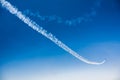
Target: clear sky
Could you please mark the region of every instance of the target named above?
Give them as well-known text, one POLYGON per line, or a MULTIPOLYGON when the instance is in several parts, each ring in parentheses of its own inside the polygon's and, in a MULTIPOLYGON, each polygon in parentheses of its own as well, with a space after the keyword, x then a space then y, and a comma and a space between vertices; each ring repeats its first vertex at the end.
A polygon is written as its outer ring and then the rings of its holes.
POLYGON ((118 0, 61 0, 8 0, 11 4, 15 6, 27 16, 28 16, 38 24, 48 31, 55 35, 56 37, 64 43, 82 56, 92 61, 101 61, 105 59, 107 61, 103 64, 98 66, 94 65, 90 65, 83 62, 77 59, 62 49, 40 34, 30 28, 16 17, 10 13, 0 6, 0 80, 119 80, 120 78, 118 74, 120 74, 120 37, 120 1, 118 0))

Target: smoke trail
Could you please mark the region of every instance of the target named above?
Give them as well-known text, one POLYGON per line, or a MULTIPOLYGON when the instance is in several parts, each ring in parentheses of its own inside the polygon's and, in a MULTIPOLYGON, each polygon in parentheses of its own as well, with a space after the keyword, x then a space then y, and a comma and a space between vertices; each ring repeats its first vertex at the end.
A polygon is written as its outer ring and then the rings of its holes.
POLYGON ((41 21, 49 22, 53 22, 53 21, 58 24, 63 24, 69 26, 75 26, 81 24, 82 22, 86 22, 91 20, 91 17, 96 15, 96 11, 95 10, 90 13, 85 15, 81 17, 78 17, 74 19, 66 19, 66 20, 61 17, 55 15, 47 16, 43 16, 39 14, 41 13, 37 12, 33 13, 33 12, 28 9, 28 10, 23 11, 23 14, 31 16, 36 17, 41 21))
MULTIPOLYGON (((23 14, 35 17, 39 19, 41 21, 49 22, 53 22, 53 21, 58 24, 63 24, 69 26, 74 26, 78 25, 82 22, 85 22, 91 20, 89 19, 91 15, 90 14, 86 16, 82 17, 78 17, 74 19, 69 19, 71 20, 68 19, 66 20, 61 17, 54 15, 48 16, 44 16, 40 15, 40 13, 39 12, 35 12, 35 13, 31 11, 28 9, 24 11, 23 10, 23 14)), ((91 12, 91 14, 92 14, 92 13, 91 12)))
POLYGON ((49 22, 53 22, 53 21, 58 24, 63 24, 69 26, 75 26, 79 25, 83 22, 87 22, 92 20, 92 17, 95 17, 97 13, 97 9, 100 7, 102 0, 97 0, 93 3, 95 4, 90 8, 92 10, 90 12, 86 13, 80 17, 73 18, 69 19, 65 19, 61 17, 56 15, 44 16, 39 13, 39 11, 35 12, 32 12, 32 11, 28 9, 24 11, 23 10, 23 14, 35 17, 39 19, 41 21, 49 22))
POLYGON ((61 48, 65 50, 66 51, 71 54, 78 59, 86 63, 91 64, 99 65, 104 63, 105 61, 105 60, 99 63, 97 62, 93 62, 86 59, 81 56, 66 45, 63 43, 50 33, 49 33, 44 29, 37 24, 28 17, 21 13, 23 12, 20 11, 15 7, 7 1, 5 0, 0 0, 0 2, 4 8, 8 10, 10 13, 15 15, 16 16, 22 21, 34 30, 38 32, 39 33, 40 33, 47 38, 57 45, 61 48))

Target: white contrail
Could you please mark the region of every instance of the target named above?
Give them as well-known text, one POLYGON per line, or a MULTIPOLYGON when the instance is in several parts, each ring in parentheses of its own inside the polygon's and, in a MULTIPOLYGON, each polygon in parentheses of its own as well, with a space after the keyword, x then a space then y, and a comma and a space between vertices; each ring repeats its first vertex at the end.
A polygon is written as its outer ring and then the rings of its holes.
POLYGON ((87 22, 93 20, 91 19, 97 15, 97 11, 99 8, 101 4, 102 0, 97 0, 93 3, 95 4, 91 7, 91 11, 86 14, 82 15, 84 16, 73 18, 71 16, 71 19, 65 19, 59 16, 55 15, 44 16, 39 13, 39 11, 35 12, 32 12, 32 11, 28 9, 24 11, 23 10, 23 14, 28 15, 35 17, 36 17, 41 21, 50 22, 54 22, 58 24, 63 24, 69 26, 75 26, 79 25, 83 22, 87 22))
POLYGON ((13 14, 19 18, 19 19, 25 23, 34 30, 38 32, 39 33, 40 33, 44 36, 50 40, 58 46, 66 51, 71 54, 78 59, 86 63, 91 64, 99 65, 104 63, 105 61, 105 60, 101 62, 93 62, 86 59, 81 56, 66 45, 63 43, 50 33, 49 33, 44 29, 33 21, 23 14, 22 13, 21 11, 20 11, 10 3, 8 1, 4 0, 0 0, 0 2, 4 8, 8 10, 11 14, 13 14))

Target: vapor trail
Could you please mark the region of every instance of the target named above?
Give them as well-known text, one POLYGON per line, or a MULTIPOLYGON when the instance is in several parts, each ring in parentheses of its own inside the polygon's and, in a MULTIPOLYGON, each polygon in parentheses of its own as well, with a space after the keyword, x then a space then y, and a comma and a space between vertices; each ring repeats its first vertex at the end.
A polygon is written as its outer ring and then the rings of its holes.
POLYGON ((91 64, 99 65, 104 63, 105 61, 105 60, 101 62, 93 62, 88 60, 81 56, 73 50, 59 40, 53 35, 50 33, 49 33, 44 29, 40 26, 30 19, 15 7, 10 3, 8 1, 4 0, 0 0, 0 2, 4 8, 10 12, 10 13, 15 15, 16 16, 22 21, 34 30, 41 34, 50 40, 58 46, 67 52, 71 54, 78 59, 86 63, 91 64))

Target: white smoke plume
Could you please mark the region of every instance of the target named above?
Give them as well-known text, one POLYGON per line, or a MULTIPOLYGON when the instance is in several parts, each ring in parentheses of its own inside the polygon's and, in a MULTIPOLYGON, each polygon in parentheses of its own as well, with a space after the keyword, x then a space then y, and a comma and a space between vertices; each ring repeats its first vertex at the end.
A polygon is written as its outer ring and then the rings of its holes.
POLYGON ((105 60, 101 62, 93 62, 88 60, 81 56, 66 45, 56 38, 53 34, 49 33, 44 29, 40 26, 30 19, 28 19, 30 18, 26 16, 20 11, 10 3, 8 1, 4 0, 0 0, 1 5, 2 3, 2 7, 3 7, 7 10, 12 14, 13 14, 26 24, 34 30, 41 34, 50 40, 54 43, 61 48, 75 57, 80 60, 86 63, 90 64, 99 65, 104 63, 105 61, 105 60))

